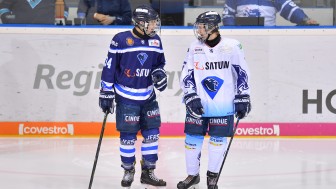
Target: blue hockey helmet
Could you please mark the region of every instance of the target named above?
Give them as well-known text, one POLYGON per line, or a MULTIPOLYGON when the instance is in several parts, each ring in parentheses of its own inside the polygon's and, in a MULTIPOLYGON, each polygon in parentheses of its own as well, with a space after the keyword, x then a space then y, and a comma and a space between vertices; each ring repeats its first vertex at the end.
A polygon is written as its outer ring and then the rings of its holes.
POLYGON ((145 34, 151 37, 152 37, 160 30, 161 24, 160 20, 159 15, 153 8, 147 5, 140 5, 142 6, 138 6, 133 12, 133 16, 132 17, 134 25, 139 27, 145 34))
POLYGON ((209 36, 211 34, 214 32, 218 32, 219 27, 218 24, 221 23, 221 18, 219 14, 217 12, 213 11, 206 11, 198 16, 194 25, 194 33, 197 39, 204 42, 209 36), (201 29, 205 30, 202 33, 201 29))

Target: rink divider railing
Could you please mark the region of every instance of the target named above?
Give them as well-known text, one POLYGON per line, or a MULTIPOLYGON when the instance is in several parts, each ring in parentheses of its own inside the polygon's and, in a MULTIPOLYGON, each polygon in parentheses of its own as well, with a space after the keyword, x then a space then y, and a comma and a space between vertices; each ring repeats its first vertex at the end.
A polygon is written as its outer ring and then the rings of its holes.
MULTIPOLYGON (((96 137, 100 134, 102 123, 98 122, 0 122, 0 136, 3 137, 70 137, 68 138, 77 137, 96 137)), ((336 123, 249 123, 241 122, 236 132, 236 136, 247 137, 322 137, 336 137, 336 123)), ((162 123, 160 130, 160 137, 179 137, 184 136, 184 123, 162 123)), ((120 135, 116 130, 115 122, 107 122, 105 129, 105 137, 116 137, 120 135)))
MULTIPOLYGON (((133 28, 133 26, 104 27, 94 26, 64 26, 42 25, 16 24, 11 24, 1 25, 0 23, 0 34, 47 34, 70 35, 113 35, 117 33, 129 30, 133 28)), ((279 26, 271 27, 263 26, 265 27, 255 26, 242 27, 228 26, 225 27, 221 26, 221 35, 228 35, 241 36, 252 35, 275 36, 291 35, 304 36, 308 36, 312 35, 319 36, 321 35, 326 36, 334 36, 336 33, 335 26, 318 26, 320 27, 312 26, 279 26)), ((179 36, 193 36, 193 26, 162 26, 160 32, 160 36, 178 35, 179 36)))

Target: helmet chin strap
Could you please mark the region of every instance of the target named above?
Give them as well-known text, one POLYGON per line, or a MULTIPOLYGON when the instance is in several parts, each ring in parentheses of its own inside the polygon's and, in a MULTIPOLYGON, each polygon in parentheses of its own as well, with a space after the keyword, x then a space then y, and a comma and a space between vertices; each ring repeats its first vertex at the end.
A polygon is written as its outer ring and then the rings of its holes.
POLYGON ((213 30, 211 30, 208 34, 208 35, 204 41, 204 42, 208 41, 208 40, 213 33, 213 30))
POLYGON ((140 26, 135 26, 137 27, 145 34, 141 34, 134 26, 133 32, 135 35, 142 39, 148 39, 151 37, 149 36, 148 36, 144 30, 143 28, 142 30, 140 26))
POLYGON ((205 41, 209 41, 208 40, 212 34, 218 31, 216 28, 212 28, 210 32, 209 32, 207 37, 205 41))
POLYGON ((207 41, 209 39, 212 33, 209 33, 206 39, 204 40, 207 41))
POLYGON ((150 38, 150 36, 145 32, 145 28, 144 30, 143 28, 144 36, 146 36, 146 38, 150 38))

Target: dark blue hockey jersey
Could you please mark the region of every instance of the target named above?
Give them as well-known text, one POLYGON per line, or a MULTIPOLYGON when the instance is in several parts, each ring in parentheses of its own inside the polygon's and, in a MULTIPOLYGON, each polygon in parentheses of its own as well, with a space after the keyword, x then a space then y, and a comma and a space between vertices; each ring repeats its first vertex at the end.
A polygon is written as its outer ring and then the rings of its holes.
POLYGON ((112 40, 110 46, 103 70, 102 74, 101 83, 102 90, 107 91, 115 91, 116 95, 116 102, 123 102, 129 104, 143 104, 149 100, 152 100, 156 98, 151 75, 152 70, 159 68, 164 68, 165 64, 165 58, 160 37, 157 35, 148 39, 141 39, 133 36, 132 31, 125 31, 127 32, 122 32, 115 35, 112 40))

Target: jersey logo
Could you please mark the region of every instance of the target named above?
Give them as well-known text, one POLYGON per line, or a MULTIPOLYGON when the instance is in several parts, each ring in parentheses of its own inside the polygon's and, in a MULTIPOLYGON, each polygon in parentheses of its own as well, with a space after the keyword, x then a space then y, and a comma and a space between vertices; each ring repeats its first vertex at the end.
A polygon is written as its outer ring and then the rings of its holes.
POLYGON ((195 62, 194 65, 196 70, 204 70, 204 66, 202 65, 200 68, 199 63, 200 62, 195 62))
POLYGON ((126 44, 129 46, 133 46, 134 42, 135 41, 131 38, 130 37, 126 38, 126 44))
POLYGON ((219 82, 212 78, 206 78, 208 79, 203 80, 203 84, 206 88, 207 90, 213 92, 217 91, 218 83, 219 82))
POLYGON ((194 52, 194 54, 204 54, 204 52, 202 48, 200 47, 195 47, 194 52))
POLYGON ((149 56, 145 53, 139 53, 137 56, 138 59, 142 66, 144 64, 148 57, 149 56))
POLYGON ((218 92, 218 91, 221 87, 224 82, 223 80, 217 77, 213 76, 205 78, 202 82, 202 85, 205 90, 209 96, 213 99, 214 99, 214 98, 218 92))
POLYGON ((249 89, 248 82, 248 76, 245 70, 244 70, 238 65, 233 65, 233 68, 234 66, 236 73, 237 71, 238 78, 237 83, 237 87, 238 93, 240 93, 245 90, 249 89))
POLYGON ((195 86, 194 76, 194 72, 191 68, 189 71, 188 69, 188 75, 183 79, 184 87, 187 88, 195 89, 196 84, 195 86))
POLYGON ((149 46, 153 46, 160 47, 160 41, 155 39, 151 40, 148 40, 149 46))
POLYGON ((128 78, 135 77, 135 73, 132 74, 131 71, 131 69, 125 69, 124 73, 128 78))
POLYGON ((238 44, 237 46, 238 46, 241 51, 243 49, 242 44, 238 44))
POLYGON ((27 1, 33 10, 42 0, 27 0, 27 1))
POLYGON ((111 41, 111 45, 115 46, 116 48, 118 45, 119 44, 112 39, 111 41))

